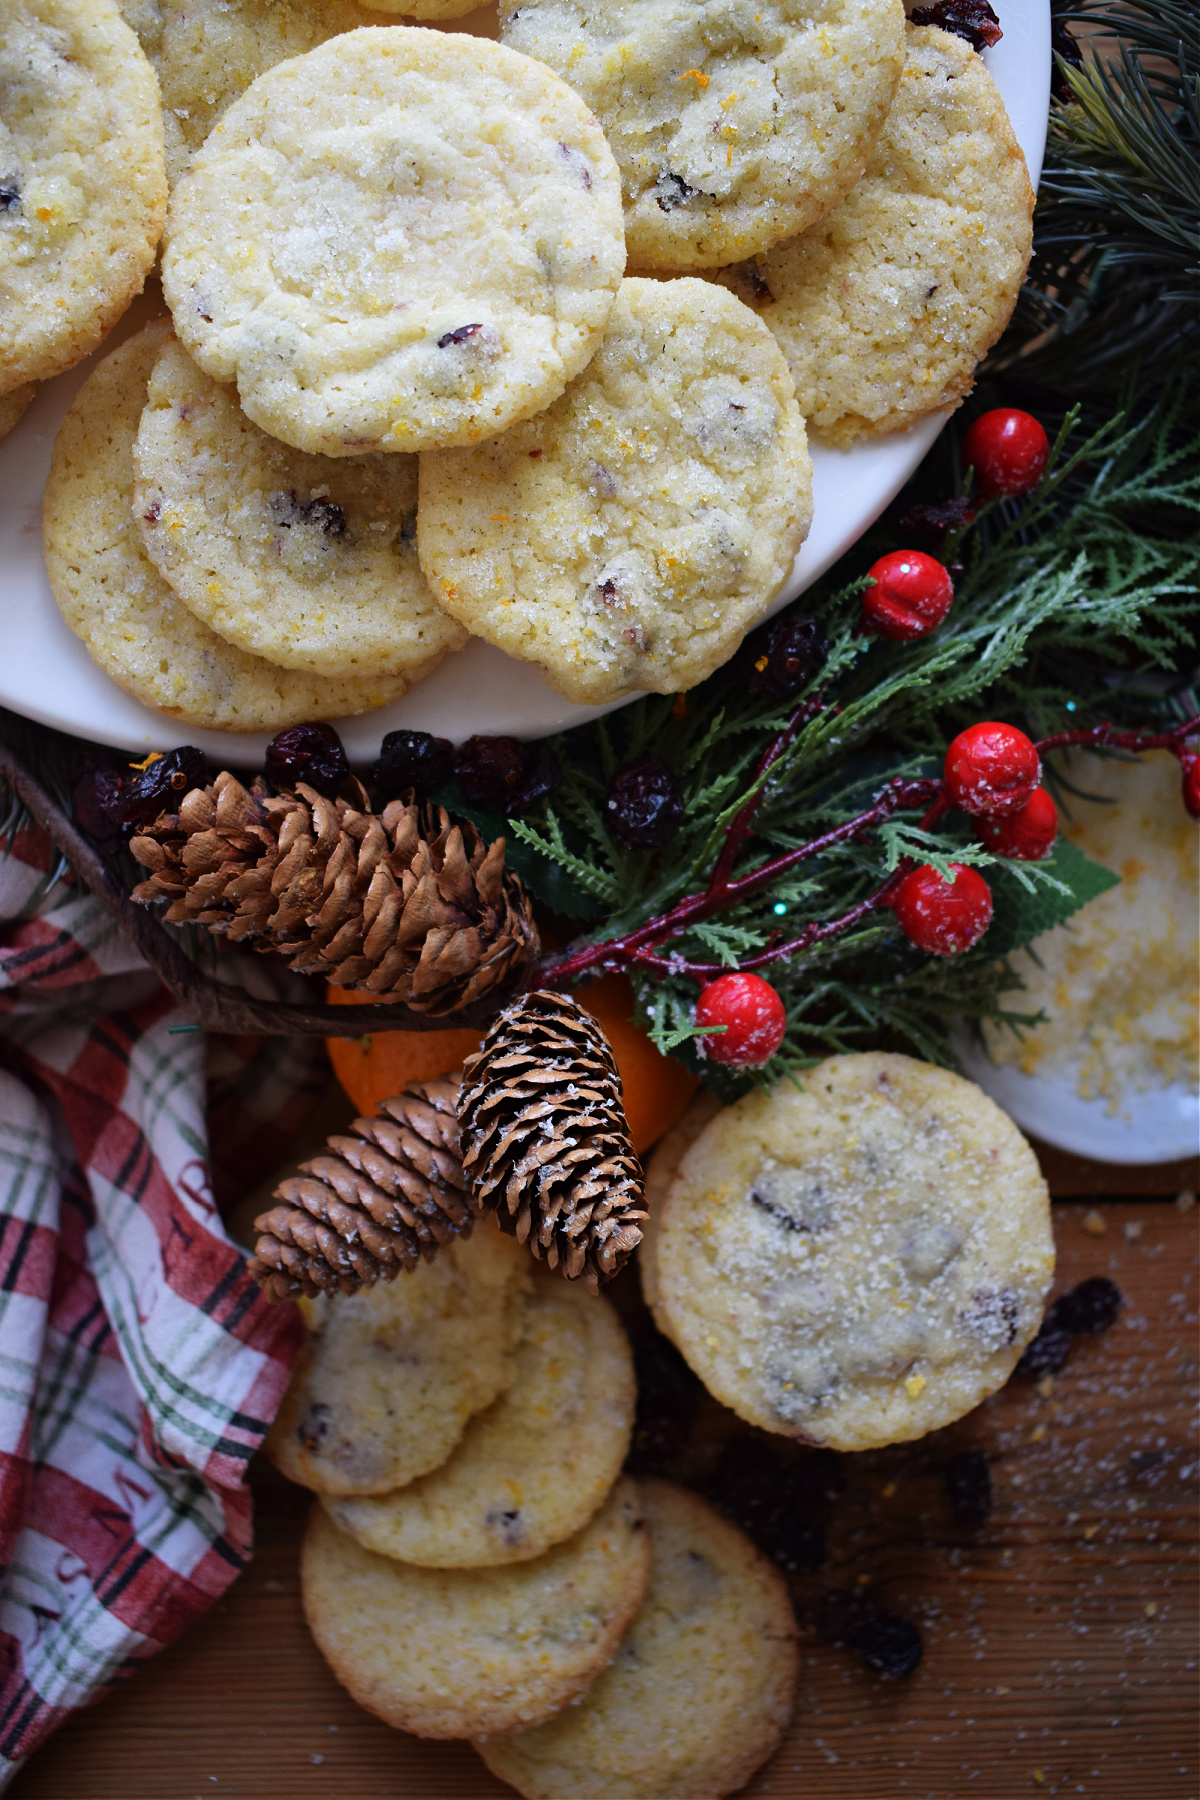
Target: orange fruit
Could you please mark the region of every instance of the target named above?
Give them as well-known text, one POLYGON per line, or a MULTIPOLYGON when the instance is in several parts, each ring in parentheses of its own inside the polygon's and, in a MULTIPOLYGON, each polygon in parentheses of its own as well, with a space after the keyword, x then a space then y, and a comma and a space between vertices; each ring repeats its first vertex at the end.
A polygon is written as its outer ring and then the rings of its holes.
MULTIPOLYGON (((623 975, 608 976, 578 991, 574 997, 597 1018, 610 1042, 621 1078, 626 1112, 635 1149, 641 1154, 681 1117, 698 1085, 698 1078, 675 1059, 659 1053, 643 1029, 632 1021, 634 998, 631 985, 623 975)), ((371 1114, 383 1099, 399 1093, 409 1081, 435 1079, 457 1066, 478 1047, 482 1034, 477 1030, 453 1028, 443 1030, 368 1032, 358 1037, 338 1037, 325 1040, 339 1082, 361 1114, 371 1114)), ((374 997, 361 991, 329 987, 327 997, 332 1004, 373 1005, 374 997)))

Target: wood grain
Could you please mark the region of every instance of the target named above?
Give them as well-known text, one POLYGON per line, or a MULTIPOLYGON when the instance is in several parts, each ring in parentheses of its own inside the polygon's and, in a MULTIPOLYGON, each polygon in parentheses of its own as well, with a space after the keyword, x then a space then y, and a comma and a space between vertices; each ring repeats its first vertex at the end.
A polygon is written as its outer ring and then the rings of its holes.
MULTIPOLYGON (((1103 1236, 1085 1231, 1086 1203, 1055 1206, 1060 1288, 1098 1272, 1112 1275, 1129 1299, 1117 1325, 1104 1339, 1081 1340, 1049 1392, 1016 1382, 955 1427, 913 1445, 846 1459, 849 1482, 836 1505, 825 1568, 793 1584, 802 1636, 802 1679, 794 1725, 783 1747, 745 1792, 791 1800, 956 1800, 1086 1794, 1094 1800, 1194 1800, 1200 1788, 1194 1726, 1197 1617, 1195 1394, 1198 1213, 1166 1202, 1105 1203, 1103 1236), (908 1682, 884 1683, 847 1653, 817 1643, 810 1610, 824 1590, 862 1582, 922 1626, 926 1656, 908 1682), (940 1475, 948 1456, 975 1445, 991 1454, 996 1508, 982 1528, 951 1523, 940 1475)), ((296 1553, 308 1498, 265 1467, 255 1472, 259 1547, 252 1567, 217 1608, 112 1696, 64 1726, 11 1785, 15 1800, 192 1800, 192 1796, 329 1800, 484 1800, 509 1793, 465 1745, 424 1743, 391 1731, 358 1709, 330 1676, 302 1623, 296 1553)))

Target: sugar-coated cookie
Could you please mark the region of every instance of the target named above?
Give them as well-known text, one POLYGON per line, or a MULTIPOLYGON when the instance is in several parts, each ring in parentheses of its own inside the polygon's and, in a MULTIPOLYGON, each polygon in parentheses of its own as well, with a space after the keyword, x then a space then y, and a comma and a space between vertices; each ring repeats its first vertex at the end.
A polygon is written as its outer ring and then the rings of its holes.
POLYGON ((657 1321, 715 1396, 755 1426, 849 1451, 910 1439, 952 1422, 1004 1383, 1040 1322, 1055 1263, 1047 1191, 1033 1152, 1015 1126, 981 1090, 955 1074, 898 1054, 833 1056, 790 1084, 748 1095, 716 1116, 686 1152, 653 1227, 653 1308, 657 1321))
POLYGON ((314 1506, 303 1550, 301 1572, 305 1615, 320 1649, 357 1702, 395 1727, 426 1737, 451 1738, 506 1731, 543 1721, 581 1695, 609 1661, 645 1593, 651 1550, 635 1484, 622 1477, 604 1506, 581 1532, 534 1560, 505 1567, 463 1570, 422 1568, 373 1554, 337 1528, 320 1506, 314 1506))
POLYGON ((233 731, 273 730, 306 720, 335 718, 369 711, 404 692, 408 684, 403 676, 326 677, 282 669, 234 647, 205 626, 174 594, 147 558, 132 510, 132 454, 151 370, 171 327, 165 319, 148 326, 105 358, 81 389, 57 436, 44 498, 44 546, 49 579, 62 616, 106 674, 140 701, 189 724, 233 731))
POLYGON ((369 10, 350 0, 240 0, 118 0, 123 17, 134 30, 157 75, 161 87, 168 181, 173 185, 228 105, 260 74, 284 60, 305 52, 331 37, 378 21, 369 10))
POLYGON ((0 439, 6 436, 19 421, 33 401, 37 391, 38 383, 27 383, 0 397, 0 439))
POLYGON ((811 464, 784 357, 752 312, 710 282, 635 280, 623 282, 603 345, 561 399, 538 416, 471 450, 430 451, 421 456, 418 536, 422 564, 439 599, 470 631, 520 659, 541 664, 553 688, 575 702, 605 702, 641 688, 668 693, 692 687, 728 658, 789 573, 811 519, 811 464))
POLYGON ((167 199, 158 83, 136 39, 112 0, 5 0, 0 30, 0 396, 32 380, 46 379, 72 366, 95 348, 141 288, 155 256, 167 199))
POLYGON ((381 14, 400 15, 423 22, 455 19, 479 8, 479 0, 362 0, 369 10, 381 14))
POLYGON ((488 1218, 468 1237, 441 1249, 435 1260, 352 1295, 333 1295, 323 1309, 322 1329, 310 1340, 263 1448, 286 1476, 321 1493, 338 1495, 383 1494, 439 1467, 455 1449, 470 1416, 488 1405, 512 1382, 530 1277, 528 1255, 488 1218))
POLYGON ((652 1571, 644 1602, 613 1660, 581 1701, 540 1727, 476 1742, 490 1769, 532 1800, 677 1800, 724 1795, 739 1789, 774 1750, 791 1717, 797 1673, 794 1618, 786 1583, 746 1536, 697 1496, 669 1482, 654 1480, 641 1483, 643 1506, 652 1541, 652 1571))
POLYGON ((544 1271, 537 1271, 516 1354, 514 1381, 491 1406, 473 1418, 449 1459, 431 1473, 387 1495, 324 1500, 333 1521, 373 1551, 426 1566, 466 1568, 529 1560, 581 1529, 606 1498, 628 1453, 636 1395, 631 1352, 623 1330, 609 1302, 544 1271))
POLYGON ((730 263, 807 228, 842 197, 859 177, 887 113, 903 60, 904 12, 899 0, 759 0, 755 7, 708 0, 501 0, 502 41, 548 64, 577 90, 595 111, 621 168, 629 262, 639 270, 684 271, 730 263))
POLYGON ((416 543, 417 457, 410 455, 327 458, 293 450, 261 431, 240 409, 235 391, 205 375, 174 337, 164 345, 152 372, 134 450, 134 512, 150 559, 190 610, 227 641, 282 666, 330 676, 402 676, 411 684, 429 672, 447 651, 462 646, 468 634, 437 604, 419 566, 416 543))
POLYGON ((251 419, 296 448, 332 455, 476 442, 549 405, 590 358, 603 332, 624 266, 619 175, 598 125, 577 95, 542 65, 476 36, 382 25, 342 35, 261 75, 223 116, 172 194, 163 266, 164 289, 181 339, 208 374, 236 385, 251 419))
POLYGON ((801 409, 813 433, 838 446, 896 431, 941 408, 956 405, 972 388, 976 364, 1002 333, 1013 311, 1030 255, 1033 196, 1024 160, 999 94, 982 61, 961 38, 931 27, 908 27, 906 61, 894 104, 862 178, 845 200, 810 230, 719 278, 754 307, 776 335, 791 365, 801 409))

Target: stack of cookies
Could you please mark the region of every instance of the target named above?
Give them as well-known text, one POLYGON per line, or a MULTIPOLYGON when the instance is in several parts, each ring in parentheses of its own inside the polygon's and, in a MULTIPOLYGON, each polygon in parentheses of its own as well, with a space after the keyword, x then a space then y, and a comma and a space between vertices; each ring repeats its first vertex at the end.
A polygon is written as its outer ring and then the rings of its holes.
MULTIPOLYGON (((192 724, 247 732, 365 711, 401 694, 471 633, 541 667, 560 694, 587 704, 692 687, 727 660, 785 580, 812 518, 808 427, 839 446, 894 430, 958 400, 1010 314, 1029 253, 1030 184, 999 97, 975 51, 942 30, 906 26, 900 0, 840 0, 747 13, 716 0, 683 16, 669 0, 503 5, 500 44, 471 35, 372 23, 358 0, 323 0, 302 11, 276 0, 124 0, 125 25, 110 0, 14 0, 0 71, 6 133, 0 144, 0 289, 16 302, 0 335, 0 409, 15 417, 31 384, 90 351, 142 283, 155 252, 170 174, 161 274, 173 330, 155 322, 96 371, 63 426, 46 495, 46 563, 63 614, 107 672, 141 700, 192 724), (94 192, 73 174, 84 140, 98 167, 136 144, 136 177, 94 192), (83 71, 65 97, 50 51, 65 42, 83 71), (70 151, 55 135, 69 107, 81 114, 70 151)), ((457 0, 408 0, 418 17, 453 14, 457 0)))
POLYGON ((620 1472, 630 1444, 635 1396, 630 1346, 610 1304, 531 1265, 527 1254, 490 1221, 402 1280, 311 1306, 309 1344, 266 1446, 281 1471, 317 1492, 301 1564, 306 1618, 333 1670, 360 1703, 395 1727, 427 1737, 471 1737, 489 1764, 524 1794, 635 1796, 726 1793, 741 1785, 774 1747, 790 1716, 795 1679, 794 1627, 786 1586, 744 1537, 699 1499, 662 1481, 638 1485, 620 1472))

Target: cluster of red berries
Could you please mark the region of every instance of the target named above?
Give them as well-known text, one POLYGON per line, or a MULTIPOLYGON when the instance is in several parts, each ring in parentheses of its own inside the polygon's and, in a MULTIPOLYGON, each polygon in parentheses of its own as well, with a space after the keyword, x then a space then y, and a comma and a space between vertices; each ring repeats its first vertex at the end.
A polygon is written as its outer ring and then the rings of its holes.
MULTIPOLYGON (((871 584, 863 594, 863 629, 894 641, 910 641, 927 637, 943 623, 951 607, 954 590, 949 570, 935 558, 918 550, 896 550, 877 560, 867 573, 871 584)), ((1003 408, 984 413, 967 431, 962 452, 973 472, 974 488, 982 498, 1014 497, 1037 486, 1045 469, 1049 451, 1048 437, 1038 420, 1019 409, 1003 408)))

